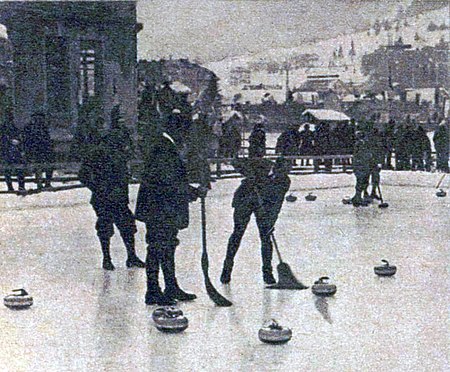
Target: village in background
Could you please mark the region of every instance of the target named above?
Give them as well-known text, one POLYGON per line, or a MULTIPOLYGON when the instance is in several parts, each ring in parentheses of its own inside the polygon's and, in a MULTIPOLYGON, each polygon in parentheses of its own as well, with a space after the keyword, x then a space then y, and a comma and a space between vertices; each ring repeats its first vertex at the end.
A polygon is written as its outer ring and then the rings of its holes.
POLYGON ((399 123, 409 119, 421 124, 430 134, 449 113, 448 40, 449 30, 447 6, 443 3, 414 1, 407 7, 399 6, 394 17, 376 20, 370 27, 346 33, 331 39, 320 39, 289 49, 269 49, 263 53, 202 62, 168 57, 157 60, 137 60, 137 42, 142 25, 136 21, 136 3, 132 1, 95 2, 89 6, 57 3, 3 2, 0 7, 4 38, 0 39, 0 97, 2 121, 10 107, 14 112, 15 127, 23 128, 35 110, 45 112, 59 160, 70 158, 70 144, 88 111, 95 111, 103 117, 105 127, 109 125, 113 108, 118 107, 127 125, 138 139, 139 122, 148 121, 148 105, 164 87, 172 91, 171 96, 187 105, 188 115, 204 113, 217 138, 222 135, 223 123, 231 120, 239 129, 244 148, 249 133, 256 123, 263 122, 266 132, 281 133, 293 123, 311 122, 311 116, 303 115, 306 110, 325 109, 343 113, 358 123, 374 119, 381 125, 393 120, 399 123), (70 23, 76 16, 77 22, 70 23))

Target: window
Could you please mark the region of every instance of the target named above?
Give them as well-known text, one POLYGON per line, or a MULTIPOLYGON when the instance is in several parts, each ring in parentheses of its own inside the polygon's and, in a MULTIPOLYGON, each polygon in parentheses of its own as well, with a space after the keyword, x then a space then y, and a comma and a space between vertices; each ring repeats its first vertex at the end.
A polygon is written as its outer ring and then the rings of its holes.
POLYGON ((94 41, 86 40, 81 42, 80 55, 79 88, 79 103, 82 104, 86 102, 89 98, 95 96, 97 92, 97 85, 98 67, 96 42, 94 41))

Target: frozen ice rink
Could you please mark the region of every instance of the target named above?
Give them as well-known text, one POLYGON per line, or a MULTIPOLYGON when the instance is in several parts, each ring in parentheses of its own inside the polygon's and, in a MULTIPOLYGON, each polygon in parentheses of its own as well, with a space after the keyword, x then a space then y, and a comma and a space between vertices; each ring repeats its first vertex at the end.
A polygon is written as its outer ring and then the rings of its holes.
MULTIPOLYGON (((450 198, 436 198, 434 188, 441 175, 418 172, 382 172, 383 195, 390 206, 387 210, 375 207, 359 208, 343 205, 340 199, 353 193, 354 176, 345 174, 292 176, 292 189, 299 198, 296 203, 285 203, 276 227, 276 236, 284 259, 302 282, 309 285, 325 274, 338 286, 337 294, 332 298, 319 300, 309 291, 279 291, 263 289, 258 232, 252 220, 237 256, 231 284, 223 287, 218 280, 232 224, 231 196, 241 180, 223 180, 215 183, 207 198, 208 238, 210 258, 210 275, 218 290, 235 303, 231 308, 216 308, 206 295, 200 264, 200 206, 198 202, 191 204, 191 226, 180 234, 181 244, 177 251, 178 278, 182 287, 197 294, 198 300, 180 305, 189 320, 190 327, 182 334, 170 335, 159 333, 152 324, 151 315, 154 308, 144 305, 145 281, 144 269, 125 269, 126 254, 118 233, 113 237, 112 254, 116 269, 113 273, 101 270, 101 252, 94 229, 95 215, 89 203, 89 191, 83 189, 54 193, 44 193, 24 198, 8 195, 0 196, 0 289, 4 296, 13 288, 26 288, 34 298, 35 303, 30 310, 16 311, 0 306, 0 371, 308 371, 449 371, 449 319, 448 314, 449 286, 450 198), (258 330, 264 321, 273 317, 293 330, 293 338, 288 344, 280 346, 263 345, 258 339, 258 330), (386 258, 399 269, 394 278, 377 278, 372 268, 386 258), (315 202, 306 202, 303 197, 312 189, 318 197, 315 202)), ((145 258, 144 225, 138 224, 137 249, 141 258, 145 258)), ((132 186, 133 206, 138 186, 132 186)), ((448 189, 450 176, 443 185, 448 189)))

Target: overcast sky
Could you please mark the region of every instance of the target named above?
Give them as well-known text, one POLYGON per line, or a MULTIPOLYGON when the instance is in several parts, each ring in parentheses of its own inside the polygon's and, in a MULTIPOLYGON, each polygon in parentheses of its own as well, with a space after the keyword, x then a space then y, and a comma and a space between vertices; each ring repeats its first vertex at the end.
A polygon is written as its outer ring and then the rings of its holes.
POLYGON ((144 24, 144 28, 138 36, 138 50, 139 58, 154 59, 171 56, 175 58, 186 57, 204 62, 218 60, 231 56, 259 53, 267 49, 299 47, 302 43, 318 38, 331 37, 343 32, 347 32, 371 24, 378 18, 392 17, 400 6, 406 7, 412 3, 446 2, 446 0, 138 0, 138 20, 144 24))
POLYGON ((197 58, 204 60, 216 60, 229 56, 260 52, 267 48, 294 47, 318 37, 330 36, 372 23, 377 18, 395 15, 399 5, 407 6, 412 0, 139 0, 138 5, 138 18, 144 25, 144 29, 139 35, 139 58, 158 58, 166 56, 197 58))

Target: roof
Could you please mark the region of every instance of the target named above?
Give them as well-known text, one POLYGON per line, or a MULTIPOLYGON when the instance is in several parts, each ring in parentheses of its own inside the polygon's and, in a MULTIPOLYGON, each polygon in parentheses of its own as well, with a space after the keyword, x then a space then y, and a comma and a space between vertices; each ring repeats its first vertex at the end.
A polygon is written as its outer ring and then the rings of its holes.
POLYGON ((345 114, 344 113, 333 110, 323 109, 308 109, 303 112, 302 115, 308 115, 308 114, 315 118, 316 120, 323 121, 350 121, 350 117, 349 117, 345 114))

